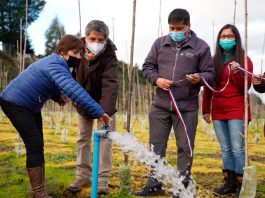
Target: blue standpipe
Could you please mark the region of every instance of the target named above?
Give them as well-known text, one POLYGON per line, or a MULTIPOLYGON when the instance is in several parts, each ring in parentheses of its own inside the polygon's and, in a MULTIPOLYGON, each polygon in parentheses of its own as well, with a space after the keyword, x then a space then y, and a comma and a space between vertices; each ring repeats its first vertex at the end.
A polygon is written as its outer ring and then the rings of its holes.
POLYGON ((93 139, 94 137, 94 148, 93 159, 92 176, 92 183, 91 194, 91 198, 97 198, 98 184, 98 178, 99 164, 100 146, 100 142, 101 138, 108 138, 108 133, 111 132, 107 130, 108 126, 109 125, 104 125, 106 126, 103 126, 102 130, 95 131, 94 134, 93 139))

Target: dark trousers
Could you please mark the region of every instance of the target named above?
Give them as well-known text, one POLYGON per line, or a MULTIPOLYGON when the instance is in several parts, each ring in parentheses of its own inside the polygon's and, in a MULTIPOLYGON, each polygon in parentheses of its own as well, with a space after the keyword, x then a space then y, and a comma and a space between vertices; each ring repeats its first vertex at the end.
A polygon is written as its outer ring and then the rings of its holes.
MULTIPOLYGON (((156 106, 152 105, 149 114, 149 119, 150 129, 149 134, 150 138, 149 139, 149 143, 153 146, 153 150, 156 154, 162 156, 160 157, 165 157, 166 155, 167 144, 171 129, 173 125, 173 127, 177 145, 178 152, 177 155, 177 168, 181 173, 185 173, 186 171, 190 172, 193 160, 193 156, 190 156, 190 150, 184 128, 176 112, 172 112, 156 106)), ((187 134, 189 138, 192 151, 194 150, 194 142, 198 120, 198 111, 196 110, 194 111, 187 111, 181 112, 184 121, 186 125, 187 130, 187 134)), ((156 182, 151 177, 148 182, 148 186, 155 185, 156 182)))
POLYGON ((2 99, 0 99, 0 104, 3 111, 9 119, 20 135, 25 145, 27 158, 26 159, 26 166, 27 168, 31 168, 43 166, 44 162, 44 149, 42 126, 42 119, 41 112, 37 113, 33 113, 33 112, 27 109, 14 104, 8 101, 6 101, 2 99))

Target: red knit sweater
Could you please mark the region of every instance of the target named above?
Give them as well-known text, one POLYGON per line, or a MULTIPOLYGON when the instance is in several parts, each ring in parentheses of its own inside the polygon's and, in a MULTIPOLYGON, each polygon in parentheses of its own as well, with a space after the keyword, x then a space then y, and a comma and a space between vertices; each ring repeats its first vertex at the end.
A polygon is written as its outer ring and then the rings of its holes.
MULTIPOLYGON (((202 110, 203 114, 211 114, 213 120, 223 120, 240 119, 240 120, 244 119, 244 77, 245 73, 240 71, 234 74, 231 71, 230 79, 229 83, 225 90, 220 93, 213 92, 208 88, 204 84, 203 91, 202 110)), ((228 76, 228 72, 227 63, 224 67, 220 77, 220 81, 219 85, 214 90, 219 90, 223 88, 227 81, 228 76)), ((252 61, 248 57, 248 71, 252 73, 253 71, 253 66, 252 61)), ((250 107, 248 105, 248 120, 251 120, 250 107)), ((248 89, 251 85, 251 77, 249 74, 248 79, 248 89)), ((249 102, 249 97, 248 100, 249 102)))

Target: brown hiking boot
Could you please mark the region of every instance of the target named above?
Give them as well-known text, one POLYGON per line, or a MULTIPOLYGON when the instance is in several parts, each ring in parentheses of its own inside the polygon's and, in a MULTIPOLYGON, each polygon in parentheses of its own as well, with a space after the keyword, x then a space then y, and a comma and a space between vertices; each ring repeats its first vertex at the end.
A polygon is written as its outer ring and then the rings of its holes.
POLYGON ((78 192, 82 190, 82 188, 87 187, 88 187, 92 184, 91 183, 90 179, 82 178, 77 178, 74 182, 67 187, 68 190, 72 192, 78 192))
POLYGON ((32 197, 41 198, 52 198, 47 193, 45 189, 43 170, 43 167, 36 167, 32 168, 29 168, 27 169, 28 175, 31 185, 31 191, 29 195, 29 197, 34 198, 32 197))
POLYGON ((34 192, 33 193, 32 189, 30 189, 29 194, 29 198, 36 198, 36 196, 34 192))
POLYGON ((106 181, 99 181, 98 184, 98 194, 104 194, 104 195, 108 194, 108 182, 106 181))

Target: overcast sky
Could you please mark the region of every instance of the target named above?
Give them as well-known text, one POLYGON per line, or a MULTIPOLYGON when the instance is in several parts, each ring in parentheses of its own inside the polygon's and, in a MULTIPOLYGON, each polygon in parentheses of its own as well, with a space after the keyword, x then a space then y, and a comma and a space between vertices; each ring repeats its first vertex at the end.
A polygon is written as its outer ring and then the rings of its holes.
MULTIPOLYGON (((212 52, 216 36, 222 26, 228 23, 233 23, 234 7, 234 0, 162 0, 161 11, 161 15, 162 31, 164 35, 168 33, 168 28, 167 19, 170 12, 176 8, 183 8, 189 11, 191 18, 191 29, 196 32, 197 36, 203 39, 210 45, 212 52)), ((82 35, 84 35, 85 26, 90 20, 97 19, 102 20, 109 26, 110 32, 110 38, 113 39, 118 49, 117 54, 119 60, 129 62, 130 52, 132 14, 133 0, 80 0, 81 8, 81 17, 82 35)), ((38 19, 29 26, 28 31, 30 37, 34 48, 37 54, 43 54, 45 49, 44 45, 45 41, 45 32, 49 26, 53 18, 57 15, 59 19, 64 26, 67 34, 76 34, 79 30, 78 0, 48 0, 38 19)), ((136 28, 135 39, 134 64, 141 66, 154 41, 158 36, 159 8, 160 0, 137 0, 136 15, 136 28)), ((260 73, 261 69, 262 51, 265 35, 265 16, 264 12, 265 4, 265 0, 248 0, 248 53, 254 64, 254 73, 260 73)), ((236 25, 240 32, 244 44, 244 0, 237 0, 236 25)), ((265 70, 265 66, 263 63, 263 73, 265 70)))

